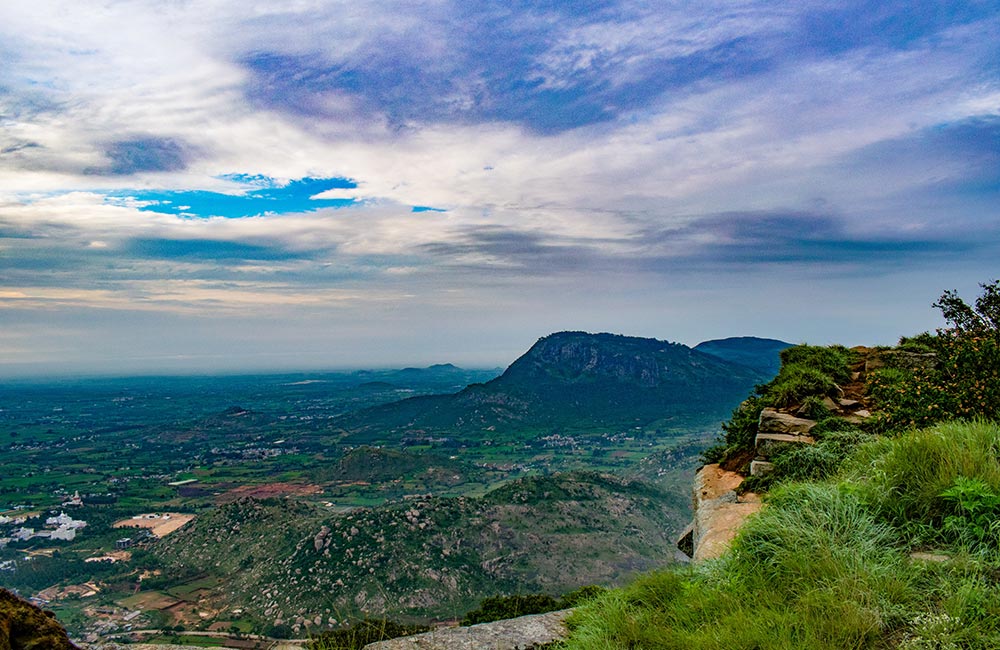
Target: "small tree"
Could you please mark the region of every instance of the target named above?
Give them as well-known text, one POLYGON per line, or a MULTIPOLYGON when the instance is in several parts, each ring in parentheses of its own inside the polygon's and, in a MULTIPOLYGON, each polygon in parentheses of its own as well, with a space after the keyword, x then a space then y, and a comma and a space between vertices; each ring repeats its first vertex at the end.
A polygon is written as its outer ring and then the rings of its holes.
POLYGON ((994 280, 993 282, 980 284, 983 292, 976 301, 974 305, 969 305, 953 290, 946 290, 933 306, 941 310, 944 317, 951 325, 951 333, 962 336, 1000 336, 1000 281, 994 280))

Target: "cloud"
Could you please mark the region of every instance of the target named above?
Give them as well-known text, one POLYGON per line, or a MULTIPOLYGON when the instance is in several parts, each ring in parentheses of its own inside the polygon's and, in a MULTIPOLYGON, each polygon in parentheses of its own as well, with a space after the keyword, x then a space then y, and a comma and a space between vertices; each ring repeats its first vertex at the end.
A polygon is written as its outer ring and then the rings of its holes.
POLYGON ((174 138, 134 137, 109 143, 105 148, 104 152, 109 162, 106 168, 89 169, 84 172, 90 174, 130 175, 142 172, 171 172, 185 170, 192 155, 190 147, 174 138))
POLYGON ((278 332, 256 317, 283 313, 283 325, 319 317, 311 334, 352 332, 352 349, 378 348, 374 332, 406 337, 421 350, 447 320, 452 341, 463 324, 509 338, 541 325, 629 330, 631 325, 726 320, 725 305, 751 306, 770 287, 806 301, 825 291, 842 303, 865 277, 866 307, 887 331, 901 311, 887 312, 874 289, 892 287, 898 302, 938 282, 971 287, 996 264, 997 225, 1000 13, 988 3, 806 2, 791 5, 746 0, 685 3, 389 1, 266 3, 167 3, 139 0, 128 3, 7 3, 0 12, 0 261, 7 297, 2 326, 42 331, 40 323, 73 317, 91 325, 73 336, 83 350, 109 318, 84 317, 89 306, 117 314, 154 308, 160 321, 173 312, 184 323, 226 321, 222 329, 278 332), (325 296, 344 312, 324 311, 325 296))

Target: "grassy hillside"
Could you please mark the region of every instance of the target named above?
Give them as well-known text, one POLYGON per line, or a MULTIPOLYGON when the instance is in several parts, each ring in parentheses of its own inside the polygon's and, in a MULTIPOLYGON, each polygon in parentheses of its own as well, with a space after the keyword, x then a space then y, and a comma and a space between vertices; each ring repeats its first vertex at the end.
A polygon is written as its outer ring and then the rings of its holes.
POLYGON ((582 608, 570 621, 575 630, 564 648, 742 648, 763 650, 853 648, 954 649, 1000 647, 1000 421, 1000 283, 983 285, 984 294, 972 307, 948 291, 938 303, 951 327, 903 341, 899 349, 882 351, 869 374, 866 398, 877 413, 846 433, 825 420, 817 404, 843 381, 850 381, 851 353, 843 348, 791 348, 783 353, 783 370, 773 382, 759 388, 726 427, 726 440, 712 453, 723 459, 740 459, 749 442, 755 412, 763 405, 811 402, 820 421, 816 445, 789 450, 775 475, 764 510, 745 524, 728 555, 690 568, 648 574, 625 589, 606 593, 582 608))

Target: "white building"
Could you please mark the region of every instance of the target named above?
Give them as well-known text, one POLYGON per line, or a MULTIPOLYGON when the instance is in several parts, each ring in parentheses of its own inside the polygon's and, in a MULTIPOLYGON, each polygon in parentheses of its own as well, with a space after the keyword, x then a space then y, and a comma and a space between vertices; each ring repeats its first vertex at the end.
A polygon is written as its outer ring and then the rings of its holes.
POLYGON ((22 527, 16 531, 12 534, 12 538, 15 540, 25 541, 33 537, 36 531, 32 528, 22 527))

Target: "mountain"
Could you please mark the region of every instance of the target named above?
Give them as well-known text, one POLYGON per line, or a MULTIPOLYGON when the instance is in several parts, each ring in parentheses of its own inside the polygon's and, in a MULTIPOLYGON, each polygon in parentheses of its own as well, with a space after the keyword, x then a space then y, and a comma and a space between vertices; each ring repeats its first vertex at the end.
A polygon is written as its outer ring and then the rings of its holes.
POLYGON ((336 424, 354 435, 357 442, 371 441, 370 434, 419 432, 444 434, 465 440, 482 437, 484 432, 496 433, 529 430, 618 430, 642 426, 680 415, 725 414, 742 399, 753 385, 767 378, 763 372, 680 344, 657 340, 602 333, 562 332, 543 337, 499 377, 483 384, 472 384, 455 394, 413 398, 352 413, 339 420, 336 424))
POLYGON ((218 585, 199 607, 212 609, 241 608, 254 619, 300 624, 307 621, 325 625, 329 620, 371 616, 455 618, 474 607, 484 596, 505 593, 564 593, 585 584, 617 584, 636 572, 661 566, 674 556, 673 540, 689 510, 688 495, 665 493, 648 484, 590 471, 520 478, 477 498, 415 498, 339 515, 301 501, 245 499, 208 511, 193 523, 159 542, 153 550, 165 564, 165 573, 190 575, 197 585, 218 585))
POLYGON ((729 362, 739 364, 754 369, 770 378, 777 374, 781 364, 780 352, 793 344, 778 340, 754 337, 732 337, 728 338, 706 341, 695 346, 694 350, 714 356, 729 362))

